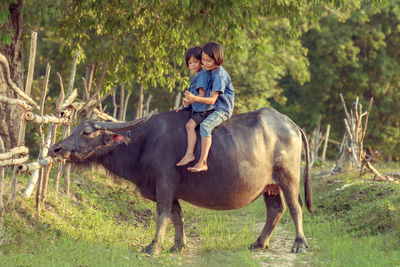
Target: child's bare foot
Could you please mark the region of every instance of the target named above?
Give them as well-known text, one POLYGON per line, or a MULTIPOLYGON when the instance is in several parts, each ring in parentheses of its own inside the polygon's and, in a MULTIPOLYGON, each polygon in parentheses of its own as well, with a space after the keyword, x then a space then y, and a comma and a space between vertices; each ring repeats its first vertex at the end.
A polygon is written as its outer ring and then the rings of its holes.
POLYGON ((195 166, 191 167, 188 167, 187 169, 192 172, 196 172, 207 171, 208 169, 208 168, 207 164, 202 163, 198 162, 195 166))
POLYGON ((175 165, 178 166, 183 166, 195 160, 195 156, 193 155, 188 155, 184 154, 186 155, 175 165))

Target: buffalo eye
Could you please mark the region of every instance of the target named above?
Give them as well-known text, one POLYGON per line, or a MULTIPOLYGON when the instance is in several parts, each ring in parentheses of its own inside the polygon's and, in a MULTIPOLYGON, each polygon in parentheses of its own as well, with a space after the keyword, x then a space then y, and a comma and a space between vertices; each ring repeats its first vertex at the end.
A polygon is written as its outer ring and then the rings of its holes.
POLYGON ((83 131, 82 133, 85 135, 88 135, 92 133, 93 131, 93 130, 90 126, 86 126, 83 131))

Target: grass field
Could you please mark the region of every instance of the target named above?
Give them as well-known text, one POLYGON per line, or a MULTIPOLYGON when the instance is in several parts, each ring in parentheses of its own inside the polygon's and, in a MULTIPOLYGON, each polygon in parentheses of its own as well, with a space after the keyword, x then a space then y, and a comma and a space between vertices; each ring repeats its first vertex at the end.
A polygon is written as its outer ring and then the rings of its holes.
MULTIPOLYGON (((149 256, 140 252, 151 240, 155 232, 154 213, 155 204, 140 197, 132 184, 121 180, 115 181, 101 173, 89 172, 73 173, 70 195, 56 196, 54 190, 49 190, 48 202, 40 217, 36 219, 34 197, 27 200, 19 197, 14 210, 7 207, 4 217, 4 229, 0 231, 0 266, 217 266, 400 266, 400 185, 373 181, 368 175, 360 178, 356 172, 319 178, 315 175, 313 181, 315 214, 310 214, 304 209, 304 230, 310 247, 306 254, 291 254, 290 249, 294 241, 294 226, 287 209, 272 239, 269 250, 257 251, 250 251, 246 248, 257 239, 265 220, 265 209, 262 197, 243 209, 231 211, 215 211, 198 208, 186 203, 182 203, 185 220, 185 229, 187 237, 187 245, 182 254, 166 253, 173 242, 173 226, 169 224, 163 252, 157 256, 149 256)), ((29 177, 21 177, 19 187, 22 191, 29 177)), ((400 170, 397 165, 380 166, 389 170, 400 170)), ((9 193, 9 181, 7 177, 4 191, 9 193)), ((8 193, 4 198, 7 205, 8 193)))

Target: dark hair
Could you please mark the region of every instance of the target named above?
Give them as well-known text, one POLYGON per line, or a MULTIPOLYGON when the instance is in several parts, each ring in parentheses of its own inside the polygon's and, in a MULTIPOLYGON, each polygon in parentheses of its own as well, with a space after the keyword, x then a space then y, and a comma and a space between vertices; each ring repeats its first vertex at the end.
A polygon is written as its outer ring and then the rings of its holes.
POLYGON ((224 60, 224 53, 222 45, 216 42, 209 42, 202 48, 202 52, 203 52, 215 60, 217 65, 220 66, 221 66, 224 60))
POLYGON ((192 56, 193 57, 194 57, 201 61, 201 56, 202 48, 198 46, 190 48, 189 48, 185 55, 185 61, 187 66, 188 66, 188 62, 192 56))

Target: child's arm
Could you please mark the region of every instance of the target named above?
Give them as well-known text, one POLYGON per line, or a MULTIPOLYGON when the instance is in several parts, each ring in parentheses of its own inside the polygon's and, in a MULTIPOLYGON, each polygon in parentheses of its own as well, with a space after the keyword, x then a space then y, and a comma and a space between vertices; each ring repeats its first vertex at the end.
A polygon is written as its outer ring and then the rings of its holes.
POLYGON ((219 92, 217 91, 212 91, 209 97, 200 96, 200 92, 199 90, 199 95, 197 96, 194 95, 188 91, 186 91, 184 95, 185 96, 184 99, 191 103, 196 102, 207 104, 211 105, 215 103, 219 95, 219 92))

